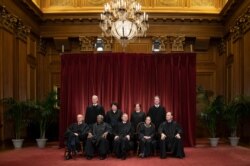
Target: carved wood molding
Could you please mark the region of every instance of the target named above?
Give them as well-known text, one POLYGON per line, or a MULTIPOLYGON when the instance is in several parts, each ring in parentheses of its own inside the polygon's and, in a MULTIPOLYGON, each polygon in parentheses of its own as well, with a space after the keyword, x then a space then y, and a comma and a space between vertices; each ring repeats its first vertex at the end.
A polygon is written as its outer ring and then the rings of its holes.
POLYGON ((28 26, 26 26, 20 18, 14 15, 9 12, 8 11, 5 6, 0 6, 0 25, 6 28, 7 29, 13 31, 17 38, 18 37, 26 40, 27 37, 30 33, 31 28, 28 26))
POLYGON ((29 54, 27 56, 28 65, 29 64, 31 68, 36 68, 37 64, 37 59, 33 56, 35 55, 29 54))
POLYGON ((233 24, 230 28, 230 34, 232 35, 233 41, 235 41, 239 38, 247 31, 250 29, 250 6, 248 6, 247 10, 235 20, 234 25, 233 24))
MULTIPOLYGON (((164 14, 150 13, 149 19, 149 23, 156 24, 168 23, 170 24, 174 23, 185 24, 185 23, 192 24, 202 24, 207 25, 209 24, 222 25, 221 19, 219 15, 215 15, 199 14, 200 15, 194 14, 164 14)), ((43 20, 42 23, 45 24, 60 24, 64 23, 85 24, 83 23, 90 24, 99 24, 100 20, 99 15, 98 13, 88 13, 83 15, 77 14, 79 15, 73 14, 45 14, 42 20, 43 20)))
POLYGON ((112 51, 113 38, 111 38, 101 37, 102 41, 103 39, 104 45, 104 50, 107 51, 112 51))
POLYGON ((47 47, 46 46, 47 44, 46 39, 42 38, 41 37, 38 43, 37 41, 37 46, 38 50, 37 48, 38 53, 45 56, 47 52, 47 47))
POLYGON ((158 36, 152 37, 153 42, 155 40, 159 40, 161 43, 160 48, 161 46, 161 51, 163 52, 167 51, 165 52, 171 52, 169 51, 176 52, 182 52, 184 51, 185 39, 186 39, 184 35, 172 35, 168 36, 169 35, 165 36, 158 36))
POLYGON ((233 54, 229 54, 226 59, 226 65, 227 67, 231 65, 232 65, 232 64, 234 61, 234 55, 233 54))
POLYGON ((84 52, 87 51, 87 52, 90 51, 94 51, 94 41, 95 37, 89 36, 79 36, 80 51, 84 52))
POLYGON ((180 52, 184 51, 185 37, 186 36, 181 36, 183 35, 179 36, 175 36, 171 37, 172 45, 172 51, 177 52, 177 51, 180 52))
POLYGON ((79 39, 80 51, 84 52, 95 51, 95 44, 97 37, 102 39, 104 44, 104 50, 110 52, 108 51, 112 51, 112 48, 113 40, 114 39, 105 37, 91 36, 79 36, 79 39))
POLYGON ((225 54, 226 52, 226 40, 223 38, 221 38, 217 46, 218 51, 220 56, 225 54))

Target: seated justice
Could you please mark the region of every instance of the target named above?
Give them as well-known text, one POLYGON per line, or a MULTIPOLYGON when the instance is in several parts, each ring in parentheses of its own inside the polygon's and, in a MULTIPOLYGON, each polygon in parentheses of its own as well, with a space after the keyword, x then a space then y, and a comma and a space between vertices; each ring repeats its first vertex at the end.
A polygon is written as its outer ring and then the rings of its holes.
POLYGON ((130 119, 127 114, 118 109, 118 103, 113 102, 109 111, 105 114, 104 108, 98 103, 98 98, 95 94, 92 98, 92 105, 88 106, 84 117, 81 113, 77 115, 77 122, 70 125, 65 132, 65 144, 66 148, 65 153, 65 159, 68 160, 76 156, 77 153, 83 151, 85 157, 89 160, 96 156, 98 156, 100 160, 104 160, 109 154, 113 154, 116 157, 125 160, 127 157, 130 151, 132 151, 141 158, 145 158, 151 156, 158 156, 163 159, 168 156, 172 156, 178 158, 184 158, 185 156, 182 137, 183 132, 179 124, 173 120, 173 116, 172 112, 166 112, 165 108, 160 105, 160 100, 159 96, 154 96, 154 105, 149 110, 147 116, 141 109, 141 104, 135 104, 134 112, 132 112, 130 119))

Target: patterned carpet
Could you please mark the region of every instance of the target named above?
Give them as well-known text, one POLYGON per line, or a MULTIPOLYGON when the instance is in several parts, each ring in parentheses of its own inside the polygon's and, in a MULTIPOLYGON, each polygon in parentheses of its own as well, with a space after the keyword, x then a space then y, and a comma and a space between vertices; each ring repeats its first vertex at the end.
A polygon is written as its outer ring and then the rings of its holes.
POLYGON ((125 166, 129 165, 146 166, 159 166, 163 165, 172 166, 215 166, 219 165, 234 166, 250 166, 250 149, 242 147, 219 146, 218 148, 203 147, 189 148, 185 148, 186 158, 182 159, 178 159, 170 157, 166 159, 161 159, 158 157, 152 157, 145 159, 141 159, 134 156, 130 156, 125 161, 110 156, 105 160, 99 160, 98 158, 94 158, 90 161, 87 160, 80 155, 74 160, 65 161, 63 157, 64 149, 59 149, 55 146, 50 146, 44 149, 39 149, 35 147, 28 147, 18 150, 9 150, 0 152, 0 166, 32 166, 30 165, 39 166, 83 166, 87 165, 114 166, 125 166))

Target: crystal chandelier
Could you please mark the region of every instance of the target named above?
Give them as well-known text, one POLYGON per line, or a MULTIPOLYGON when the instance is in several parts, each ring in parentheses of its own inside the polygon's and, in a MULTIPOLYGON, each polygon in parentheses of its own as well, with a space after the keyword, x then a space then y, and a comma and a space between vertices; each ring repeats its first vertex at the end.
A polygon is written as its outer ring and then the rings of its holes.
POLYGON ((101 17, 100 26, 102 30, 104 35, 108 37, 114 37, 120 42, 123 47, 125 47, 129 41, 138 37, 141 37, 146 36, 146 32, 149 26, 148 23, 148 15, 144 12, 141 11, 141 5, 135 0, 111 0, 110 2, 105 4, 104 7, 104 11, 105 12, 101 13, 101 17))

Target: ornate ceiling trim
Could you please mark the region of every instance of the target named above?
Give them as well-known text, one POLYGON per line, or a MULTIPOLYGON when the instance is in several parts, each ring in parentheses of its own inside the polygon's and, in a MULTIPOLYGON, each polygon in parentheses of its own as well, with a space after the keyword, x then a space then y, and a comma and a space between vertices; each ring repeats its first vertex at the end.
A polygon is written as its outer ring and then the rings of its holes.
MULTIPOLYGON (((147 12, 151 12, 176 13, 214 13, 218 14, 222 10, 225 5, 227 0, 199 0, 138 0, 143 6, 143 10, 147 12)), ((44 13, 96 13, 100 13, 103 9, 103 5, 110 0, 42 0, 44 1, 38 0, 20 0, 25 1, 32 3, 44 13)))
POLYGON ((30 16, 34 18, 35 20, 39 22, 42 21, 43 13, 40 9, 41 8, 36 7, 38 6, 36 5, 30 0, 14 0, 14 1, 19 7, 25 9, 29 14, 30 12, 30 16))
MULTIPOLYGON (((216 14, 186 14, 184 15, 180 14, 176 14, 156 13, 149 13, 149 23, 180 23, 199 24, 203 24, 201 23, 208 24, 217 24, 222 25, 221 22, 221 18, 216 14)), ((58 24, 63 23, 63 24, 67 23, 72 24, 72 23, 77 24, 85 24, 83 23, 90 24, 99 24, 100 18, 98 14, 99 13, 90 13, 82 16, 73 14, 66 14, 68 15, 62 14, 48 14, 44 15, 42 24, 51 24, 49 23, 58 24)))
MULTIPOLYGON (((145 7, 145 11, 150 14, 150 22, 156 22, 163 23, 167 22, 171 23, 175 22, 198 23, 222 23, 226 20, 228 15, 235 9, 236 4, 240 4, 244 0, 229 0, 223 9, 209 8, 198 8, 200 7, 194 8, 193 12, 189 11, 180 7, 154 7, 156 8, 149 7, 145 7)), ((89 23, 87 24, 96 23, 99 21, 99 14, 103 7, 98 7, 74 8, 74 10, 80 10, 73 14, 72 11, 66 11, 59 7, 57 7, 59 13, 51 12, 46 13, 46 10, 42 11, 32 0, 15 0, 15 2, 21 4, 28 10, 33 13, 40 22, 41 23, 45 24, 50 22, 63 23, 67 22, 72 23, 89 23), (87 12, 82 12, 84 8, 87 12), (84 13, 84 16, 79 14, 84 13)))
POLYGON ((31 28, 28 26, 26 26, 20 18, 10 13, 9 12, 6 8, 5 6, 1 6, 0 4, 0 25, 4 27, 8 30, 10 30, 15 33, 16 36, 22 38, 22 39, 26 39, 26 38, 30 33, 31 28))
POLYGON ((220 14, 222 18, 224 18, 228 16, 232 11, 235 7, 237 3, 238 2, 243 0, 229 0, 221 11, 220 14))
MULTIPOLYGON (((177 7, 153 7, 155 8, 149 7, 144 7, 143 10, 144 11, 148 13, 150 12, 153 13, 167 13, 165 14, 172 13, 179 13, 184 14, 188 13, 199 14, 219 14, 221 11, 221 9, 213 8, 204 8, 206 7, 200 8, 192 8, 192 10, 188 9, 189 8, 177 7)), ((60 7, 48 7, 50 8, 41 9, 42 13, 47 14, 55 13, 62 14, 66 14, 64 13, 70 14, 74 13, 75 14, 97 13, 101 13, 103 11, 103 7, 77 7, 79 8, 71 7, 71 8, 69 7, 65 9, 66 8, 60 7)))
MULTIPOLYGON (((178 22, 178 21, 191 23, 195 22, 198 23, 205 22, 203 23, 212 22, 221 22, 222 18, 220 12, 223 10, 214 8, 208 7, 210 8, 200 8, 198 7, 193 9, 193 11, 189 11, 187 9, 180 7, 145 7, 144 10, 148 13, 150 13, 150 20, 148 21, 155 22, 178 22)), ((21 1, 23 5, 31 11, 40 19, 43 24, 48 22, 55 21, 58 23, 70 22, 77 23, 85 22, 89 23, 99 21, 99 13, 102 11, 103 7, 89 7, 73 8, 77 12, 72 12, 72 10, 66 10, 59 7, 55 7, 48 9, 41 9, 31 0, 14 0, 17 1, 21 1)), ((224 14, 225 16, 228 10, 223 8, 224 14)), ((231 5, 226 5, 227 8, 231 8, 231 5)), ((236 0, 231 0, 234 1, 236 0)))

